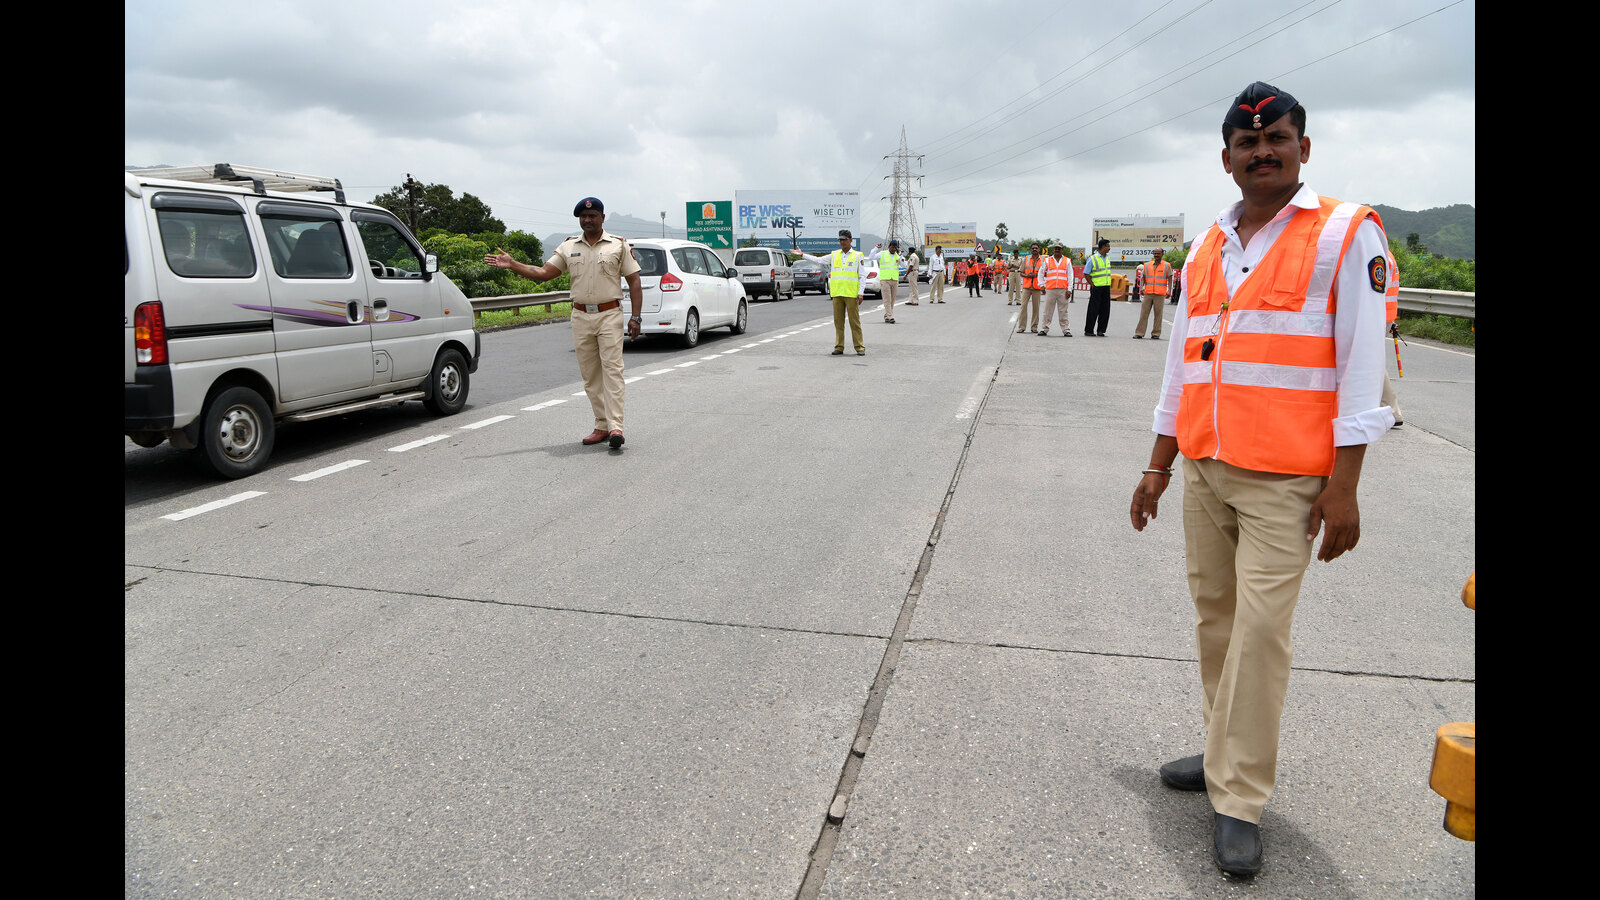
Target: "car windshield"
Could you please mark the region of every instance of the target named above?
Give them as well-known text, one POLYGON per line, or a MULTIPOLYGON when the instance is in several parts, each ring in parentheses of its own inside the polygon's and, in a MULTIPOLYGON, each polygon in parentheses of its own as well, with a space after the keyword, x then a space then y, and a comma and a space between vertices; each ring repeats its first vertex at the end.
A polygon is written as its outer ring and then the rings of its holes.
POLYGON ((792 267, 796 272, 805 271, 821 271, 823 267, 819 264, 808 260, 802 260, 793 264, 792 267))
POLYGON ((640 274, 642 277, 659 276, 667 272, 666 253, 661 249, 633 247, 632 251, 641 268, 640 274))

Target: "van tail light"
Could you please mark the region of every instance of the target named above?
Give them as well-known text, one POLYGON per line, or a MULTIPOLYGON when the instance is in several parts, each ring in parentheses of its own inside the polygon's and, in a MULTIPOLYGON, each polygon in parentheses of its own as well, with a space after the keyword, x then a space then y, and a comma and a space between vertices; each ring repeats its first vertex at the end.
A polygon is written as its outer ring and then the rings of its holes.
POLYGON ((769 277, 775 280, 776 276, 776 269, 774 268, 770 270, 769 277))
POLYGON ((669 272, 662 275, 659 284, 661 292, 674 292, 682 289, 683 285, 683 281, 669 272))
POLYGON ((168 350, 163 309, 161 303, 153 301, 140 304, 136 309, 134 315, 134 326, 136 362, 141 365, 163 365, 168 363, 168 350))

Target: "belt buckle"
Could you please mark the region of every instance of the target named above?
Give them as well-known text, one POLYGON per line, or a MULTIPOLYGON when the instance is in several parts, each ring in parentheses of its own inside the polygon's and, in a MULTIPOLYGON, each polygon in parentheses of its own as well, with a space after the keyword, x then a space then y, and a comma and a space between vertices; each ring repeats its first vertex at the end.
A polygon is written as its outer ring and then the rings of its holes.
POLYGON ((599 304, 580 304, 586 313, 597 313, 599 304))

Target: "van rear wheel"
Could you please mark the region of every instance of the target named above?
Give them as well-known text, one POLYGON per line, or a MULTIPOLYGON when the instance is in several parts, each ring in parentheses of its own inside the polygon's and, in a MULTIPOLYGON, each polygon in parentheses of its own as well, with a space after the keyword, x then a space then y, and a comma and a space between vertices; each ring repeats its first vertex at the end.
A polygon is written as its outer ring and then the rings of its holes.
POLYGON ((222 477, 232 479, 253 474, 265 464, 273 449, 275 438, 275 425, 270 409, 260 395, 248 387, 237 386, 225 390, 211 399, 203 414, 198 455, 210 469, 222 477))
POLYGON ((452 415, 460 411, 465 405, 470 385, 469 374, 463 356, 456 349, 446 349, 439 354, 430 375, 428 396, 424 400, 425 406, 432 412, 439 415, 452 415))

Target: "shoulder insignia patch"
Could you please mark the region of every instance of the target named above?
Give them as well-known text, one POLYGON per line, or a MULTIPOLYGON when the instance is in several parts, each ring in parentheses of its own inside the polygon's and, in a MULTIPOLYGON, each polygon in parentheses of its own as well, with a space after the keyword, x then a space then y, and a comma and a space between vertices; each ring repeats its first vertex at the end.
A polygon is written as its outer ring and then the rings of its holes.
POLYGON ((1387 259, 1382 256, 1375 256, 1369 262, 1367 266, 1369 277, 1369 284, 1372 290, 1381 294, 1386 292, 1387 284, 1387 259))

